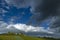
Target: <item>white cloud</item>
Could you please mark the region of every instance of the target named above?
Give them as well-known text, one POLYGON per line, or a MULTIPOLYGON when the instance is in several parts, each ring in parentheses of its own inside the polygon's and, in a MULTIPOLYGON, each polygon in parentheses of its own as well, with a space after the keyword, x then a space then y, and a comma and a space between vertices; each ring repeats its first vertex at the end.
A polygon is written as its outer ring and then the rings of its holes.
POLYGON ((0 28, 5 28, 9 25, 3 21, 0 21, 0 28))
POLYGON ((9 12, 7 11, 2 8, 0 8, 0 13, 3 14, 9 12))
POLYGON ((0 34, 8 32, 7 28, 5 28, 9 25, 3 21, 0 21, 0 34))
POLYGON ((11 24, 6 27, 9 29, 12 27, 13 27, 19 30, 27 32, 42 32, 51 33, 55 33, 53 32, 48 29, 44 29, 44 27, 35 27, 30 25, 22 24, 11 24))
MULTIPOLYGON (((39 33, 45 33, 55 35, 56 34, 57 35, 57 33, 53 33, 55 32, 53 31, 49 28, 48 29, 44 29, 44 27, 35 27, 30 25, 22 24, 18 23, 20 24, 9 24, 9 25, 3 21, 0 21, 0 25, 1 23, 0 28, 0 34, 5 33, 9 32, 7 31, 13 32, 17 32, 18 30, 18 32, 23 31, 21 32, 26 32, 30 33, 31 32, 36 33, 34 32, 39 33), (21 31, 19 31, 19 30, 20 30, 21 31)), ((50 36, 48 35, 47 35, 48 37, 50 36)), ((52 37, 54 37, 53 35, 52 37)), ((60 34, 58 34, 58 35, 59 35, 60 34)), ((44 36, 44 35, 43 34, 43 36, 44 36)), ((59 36, 57 36, 57 37, 58 37, 59 36)))
POLYGON ((12 5, 18 7, 16 8, 28 7, 29 5, 30 0, 4 0, 10 5, 12 5))

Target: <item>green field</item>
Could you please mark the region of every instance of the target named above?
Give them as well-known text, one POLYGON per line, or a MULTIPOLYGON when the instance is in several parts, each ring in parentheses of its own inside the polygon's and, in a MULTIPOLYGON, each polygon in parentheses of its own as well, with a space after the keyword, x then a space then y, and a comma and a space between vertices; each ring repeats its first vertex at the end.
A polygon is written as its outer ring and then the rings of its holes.
POLYGON ((59 40, 59 39, 47 38, 43 38, 33 37, 21 34, 19 35, 13 34, 15 35, 11 34, 3 34, 1 35, 0 36, 0 40, 59 40))

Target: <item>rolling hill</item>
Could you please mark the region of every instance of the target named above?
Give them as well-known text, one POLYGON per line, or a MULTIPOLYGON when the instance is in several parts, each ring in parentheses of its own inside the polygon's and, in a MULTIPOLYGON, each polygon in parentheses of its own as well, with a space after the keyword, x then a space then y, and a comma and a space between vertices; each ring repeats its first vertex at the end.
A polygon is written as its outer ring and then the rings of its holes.
POLYGON ((60 40, 60 39, 49 38, 43 37, 44 38, 40 37, 33 37, 22 34, 17 34, 11 33, 13 34, 10 33, 8 34, 0 34, 0 40, 60 40))

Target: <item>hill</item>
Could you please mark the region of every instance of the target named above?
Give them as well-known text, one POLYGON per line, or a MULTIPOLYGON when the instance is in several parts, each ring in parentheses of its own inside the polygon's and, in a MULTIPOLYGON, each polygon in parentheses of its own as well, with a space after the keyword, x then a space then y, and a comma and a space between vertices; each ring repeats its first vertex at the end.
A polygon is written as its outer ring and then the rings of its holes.
POLYGON ((0 34, 0 40, 60 40, 60 39, 48 38, 44 37, 44 38, 37 37, 33 37, 22 34, 15 34, 11 33, 13 34, 9 33, 11 34, 0 34))

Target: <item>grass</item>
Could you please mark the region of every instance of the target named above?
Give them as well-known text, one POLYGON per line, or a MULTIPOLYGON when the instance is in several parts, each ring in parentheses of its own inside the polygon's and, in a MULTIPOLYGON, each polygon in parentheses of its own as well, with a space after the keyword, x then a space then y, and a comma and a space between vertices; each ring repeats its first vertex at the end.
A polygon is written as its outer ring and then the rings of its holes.
POLYGON ((21 40, 23 39, 19 37, 21 36, 13 35, 1 35, 0 38, 0 40, 21 40))
POLYGON ((59 39, 47 38, 43 38, 33 37, 21 34, 17 35, 17 34, 12 35, 14 34, 3 34, 1 35, 0 36, 0 40, 59 40, 59 39))

